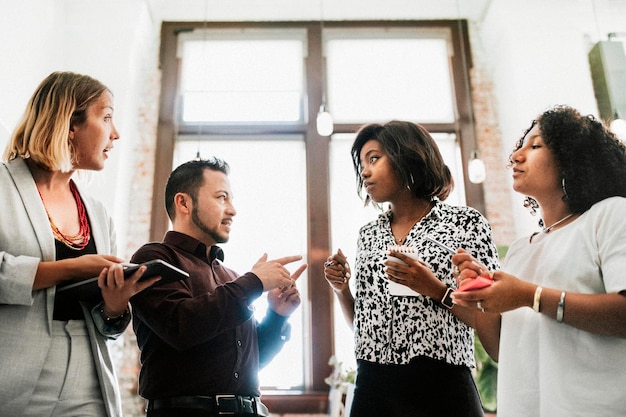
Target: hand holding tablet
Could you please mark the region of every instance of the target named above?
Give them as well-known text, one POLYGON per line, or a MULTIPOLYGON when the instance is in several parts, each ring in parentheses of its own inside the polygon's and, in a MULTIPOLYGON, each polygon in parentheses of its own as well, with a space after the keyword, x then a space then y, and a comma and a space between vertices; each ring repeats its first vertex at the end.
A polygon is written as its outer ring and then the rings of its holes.
MULTIPOLYGON (((185 279, 189 277, 188 273, 160 259, 156 259, 140 264, 124 264, 124 276, 127 278, 142 265, 147 267, 139 281, 141 281, 158 275, 162 278, 151 286, 156 286, 161 285, 175 281, 185 279)), ((98 277, 94 277, 86 280, 61 284, 56 286, 56 296, 59 302, 72 302, 78 300, 96 303, 102 300, 101 290, 98 286, 98 277)))
POLYGON ((146 279, 156 276, 161 276, 161 280, 154 285, 159 285, 178 280, 187 278, 189 274, 174 266, 160 259, 155 260, 149 261, 142 264, 131 264, 133 263, 124 264, 124 275, 126 279, 141 266, 146 266, 147 268, 139 280, 140 282, 146 279))

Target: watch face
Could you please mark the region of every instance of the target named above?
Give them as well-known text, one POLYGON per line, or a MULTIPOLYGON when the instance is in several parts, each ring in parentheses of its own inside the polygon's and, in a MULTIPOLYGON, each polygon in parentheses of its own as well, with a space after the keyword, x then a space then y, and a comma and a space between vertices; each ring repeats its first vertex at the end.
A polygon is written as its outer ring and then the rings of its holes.
POLYGON ((441 302, 446 308, 450 309, 454 306, 453 301, 451 296, 452 290, 452 288, 448 288, 441 302))

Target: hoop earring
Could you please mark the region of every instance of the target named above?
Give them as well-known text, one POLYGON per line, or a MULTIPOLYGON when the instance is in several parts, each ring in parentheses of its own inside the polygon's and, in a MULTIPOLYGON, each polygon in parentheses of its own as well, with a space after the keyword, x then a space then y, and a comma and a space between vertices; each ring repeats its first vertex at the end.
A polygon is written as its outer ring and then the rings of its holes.
POLYGON ((526 196, 524 200, 523 206, 528 209, 533 216, 536 215, 539 206, 536 200, 531 197, 527 196, 526 196))
POLYGON ((414 180, 412 173, 411 172, 409 179, 410 177, 410 182, 411 183, 407 184, 407 188, 408 190, 412 190, 411 188, 414 184, 415 183, 414 180))

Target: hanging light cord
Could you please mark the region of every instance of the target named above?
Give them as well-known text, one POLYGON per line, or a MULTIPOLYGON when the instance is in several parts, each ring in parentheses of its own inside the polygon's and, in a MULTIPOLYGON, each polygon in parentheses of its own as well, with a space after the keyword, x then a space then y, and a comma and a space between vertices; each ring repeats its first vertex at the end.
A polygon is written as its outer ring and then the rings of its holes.
POLYGON ((469 75, 465 44, 466 40, 465 36, 462 36, 463 34, 461 19, 460 1, 456 0, 457 12, 457 23, 459 35, 458 38, 460 42, 460 49, 465 90, 466 94, 466 100, 468 116, 469 116, 470 128, 474 130, 474 149, 471 154, 471 159, 480 159, 478 156, 478 141, 476 135, 474 124, 474 117, 472 109, 472 105, 470 84, 471 80, 469 75))
POLYGON ((326 79, 324 59, 324 17, 323 0, 320 0, 320 41, 321 53, 320 57, 321 69, 321 81, 322 99, 322 103, 319 111, 326 111, 326 79))

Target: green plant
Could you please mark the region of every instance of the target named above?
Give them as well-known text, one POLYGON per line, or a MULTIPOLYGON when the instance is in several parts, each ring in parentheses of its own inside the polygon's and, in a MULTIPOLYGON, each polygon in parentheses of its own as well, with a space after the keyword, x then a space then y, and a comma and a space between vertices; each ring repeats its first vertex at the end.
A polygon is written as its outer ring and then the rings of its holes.
POLYGON ((475 356, 477 365, 475 377, 476 383, 485 411, 490 412, 496 412, 497 388, 497 371, 498 367, 496 362, 488 355, 478 337, 475 337, 475 356))
POLYGON ((337 389, 346 395, 348 385, 355 383, 356 370, 352 368, 344 369, 343 363, 338 361, 334 355, 330 357, 328 364, 333 367, 333 371, 325 380, 326 384, 327 384, 332 388, 337 389))
MULTIPOLYGON (((475 375, 476 384, 482 400, 485 411, 490 412, 495 412, 497 407, 497 374, 498 366, 496 362, 488 355, 478 337, 476 335, 475 340, 475 356, 477 368, 475 375)), ((504 259, 509 246, 505 245, 501 245, 497 247, 500 262, 504 259)))

